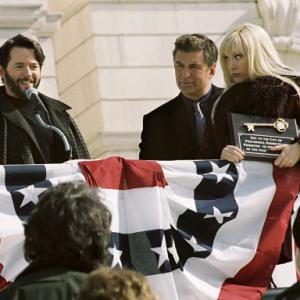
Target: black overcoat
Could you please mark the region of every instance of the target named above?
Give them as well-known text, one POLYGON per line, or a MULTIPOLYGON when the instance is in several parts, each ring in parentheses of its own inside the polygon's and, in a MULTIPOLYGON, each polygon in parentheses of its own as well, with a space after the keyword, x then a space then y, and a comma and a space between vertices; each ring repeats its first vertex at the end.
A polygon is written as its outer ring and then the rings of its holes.
MULTIPOLYGON (((193 122, 188 119, 194 116, 188 114, 187 110, 182 98, 182 94, 179 94, 177 97, 160 106, 143 117, 143 130, 141 136, 139 159, 158 160, 188 160, 195 159, 199 149, 195 128, 193 126, 193 122)), ((212 92, 204 108, 201 108, 206 119, 210 116, 210 109, 213 103, 221 92, 222 89, 212 85, 212 92)))

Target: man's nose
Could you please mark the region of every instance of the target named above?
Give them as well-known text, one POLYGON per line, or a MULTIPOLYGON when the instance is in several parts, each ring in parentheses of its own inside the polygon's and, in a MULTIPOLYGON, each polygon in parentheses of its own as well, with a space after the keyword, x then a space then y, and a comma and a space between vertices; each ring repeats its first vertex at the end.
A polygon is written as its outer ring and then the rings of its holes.
POLYGON ((22 72, 26 75, 32 76, 30 75, 32 75, 32 71, 30 67, 29 66, 24 68, 24 72, 22 72))
POLYGON ((184 67, 183 70, 182 74, 184 78, 189 77, 191 74, 190 68, 188 67, 184 67))

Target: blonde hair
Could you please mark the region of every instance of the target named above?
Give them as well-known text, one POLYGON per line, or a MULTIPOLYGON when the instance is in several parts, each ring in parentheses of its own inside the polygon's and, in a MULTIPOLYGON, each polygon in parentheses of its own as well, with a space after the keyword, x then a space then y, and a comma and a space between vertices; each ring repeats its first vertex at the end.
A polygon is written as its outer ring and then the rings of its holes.
POLYGON ((102 299, 109 300, 158 300, 158 298, 152 290, 147 280, 143 275, 132 270, 126 269, 117 270, 106 267, 103 267, 90 273, 82 285, 80 292, 79 300, 98 300, 102 299))
POLYGON ((233 50, 237 49, 242 52, 242 54, 246 56, 248 63, 249 80, 253 80, 262 76, 273 76, 293 86, 300 97, 300 89, 292 79, 286 77, 296 77, 296 71, 282 62, 276 50, 268 33, 261 27, 250 23, 246 23, 236 27, 226 35, 220 46, 220 60, 225 82, 228 87, 232 86, 234 84, 226 67, 225 62, 225 56, 233 50))

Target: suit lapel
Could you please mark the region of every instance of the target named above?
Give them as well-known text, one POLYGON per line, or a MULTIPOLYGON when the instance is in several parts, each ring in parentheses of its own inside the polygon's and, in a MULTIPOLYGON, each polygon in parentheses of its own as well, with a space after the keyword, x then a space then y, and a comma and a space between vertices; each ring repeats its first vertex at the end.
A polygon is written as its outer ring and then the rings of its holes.
POLYGON ((178 135, 177 137, 179 141, 179 139, 182 139, 187 142, 184 143, 188 144, 197 145, 197 139, 195 129, 193 125, 193 120, 189 119, 193 117, 192 113, 189 114, 186 107, 180 94, 176 99, 176 104, 172 113, 173 120, 172 125, 176 127, 178 135))
POLYGON ((21 113, 17 110, 13 104, 8 101, 10 100, 2 99, 0 102, 0 111, 3 116, 13 124, 15 125, 26 132, 36 147, 39 153, 45 162, 45 158, 40 148, 33 131, 28 123, 21 113))

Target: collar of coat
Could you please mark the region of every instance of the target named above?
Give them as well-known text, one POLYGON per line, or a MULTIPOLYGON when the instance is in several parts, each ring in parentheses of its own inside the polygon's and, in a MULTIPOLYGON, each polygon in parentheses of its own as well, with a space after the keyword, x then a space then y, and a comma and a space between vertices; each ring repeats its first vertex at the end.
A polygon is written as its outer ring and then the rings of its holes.
MULTIPOLYGON (((6 94, 4 86, 0 86, 0 114, 9 121, 13 124, 17 126, 26 132, 35 145, 37 149, 40 153, 41 157, 45 160, 35 135, 30 126, 25 118, 21 113, 10 100, 11 97, 6 94)), ((66 118, 66 110, 71 107, 59 101, 39 93, 41 99, 48 110, 53 125, 57 127, 62 130, 66 137, 69 142, 71 139, 68 130, 68 121, 66 118)), ((0 137, 6 134, 0 130, 0 137)))
MULTIPOLYGON (((62 111, 69 110, 71 107, 60 101, 47 96, 40 92, 38 93, 43 102, 46 106, 51 108, 54 110, 58 111, 62 111)), ((4 97, 8 100, 6 101, 0 101, 0 110, 1 112, 5 112, 16 108, 14 106, 9 100, 12 96, 7 95, 5 90, 5 86, 1 86, 0 89, 0 100, 3 96, 4 97)), ((23 99, 21 100, 20 98, 20 101, 24 101, 23 99)))

